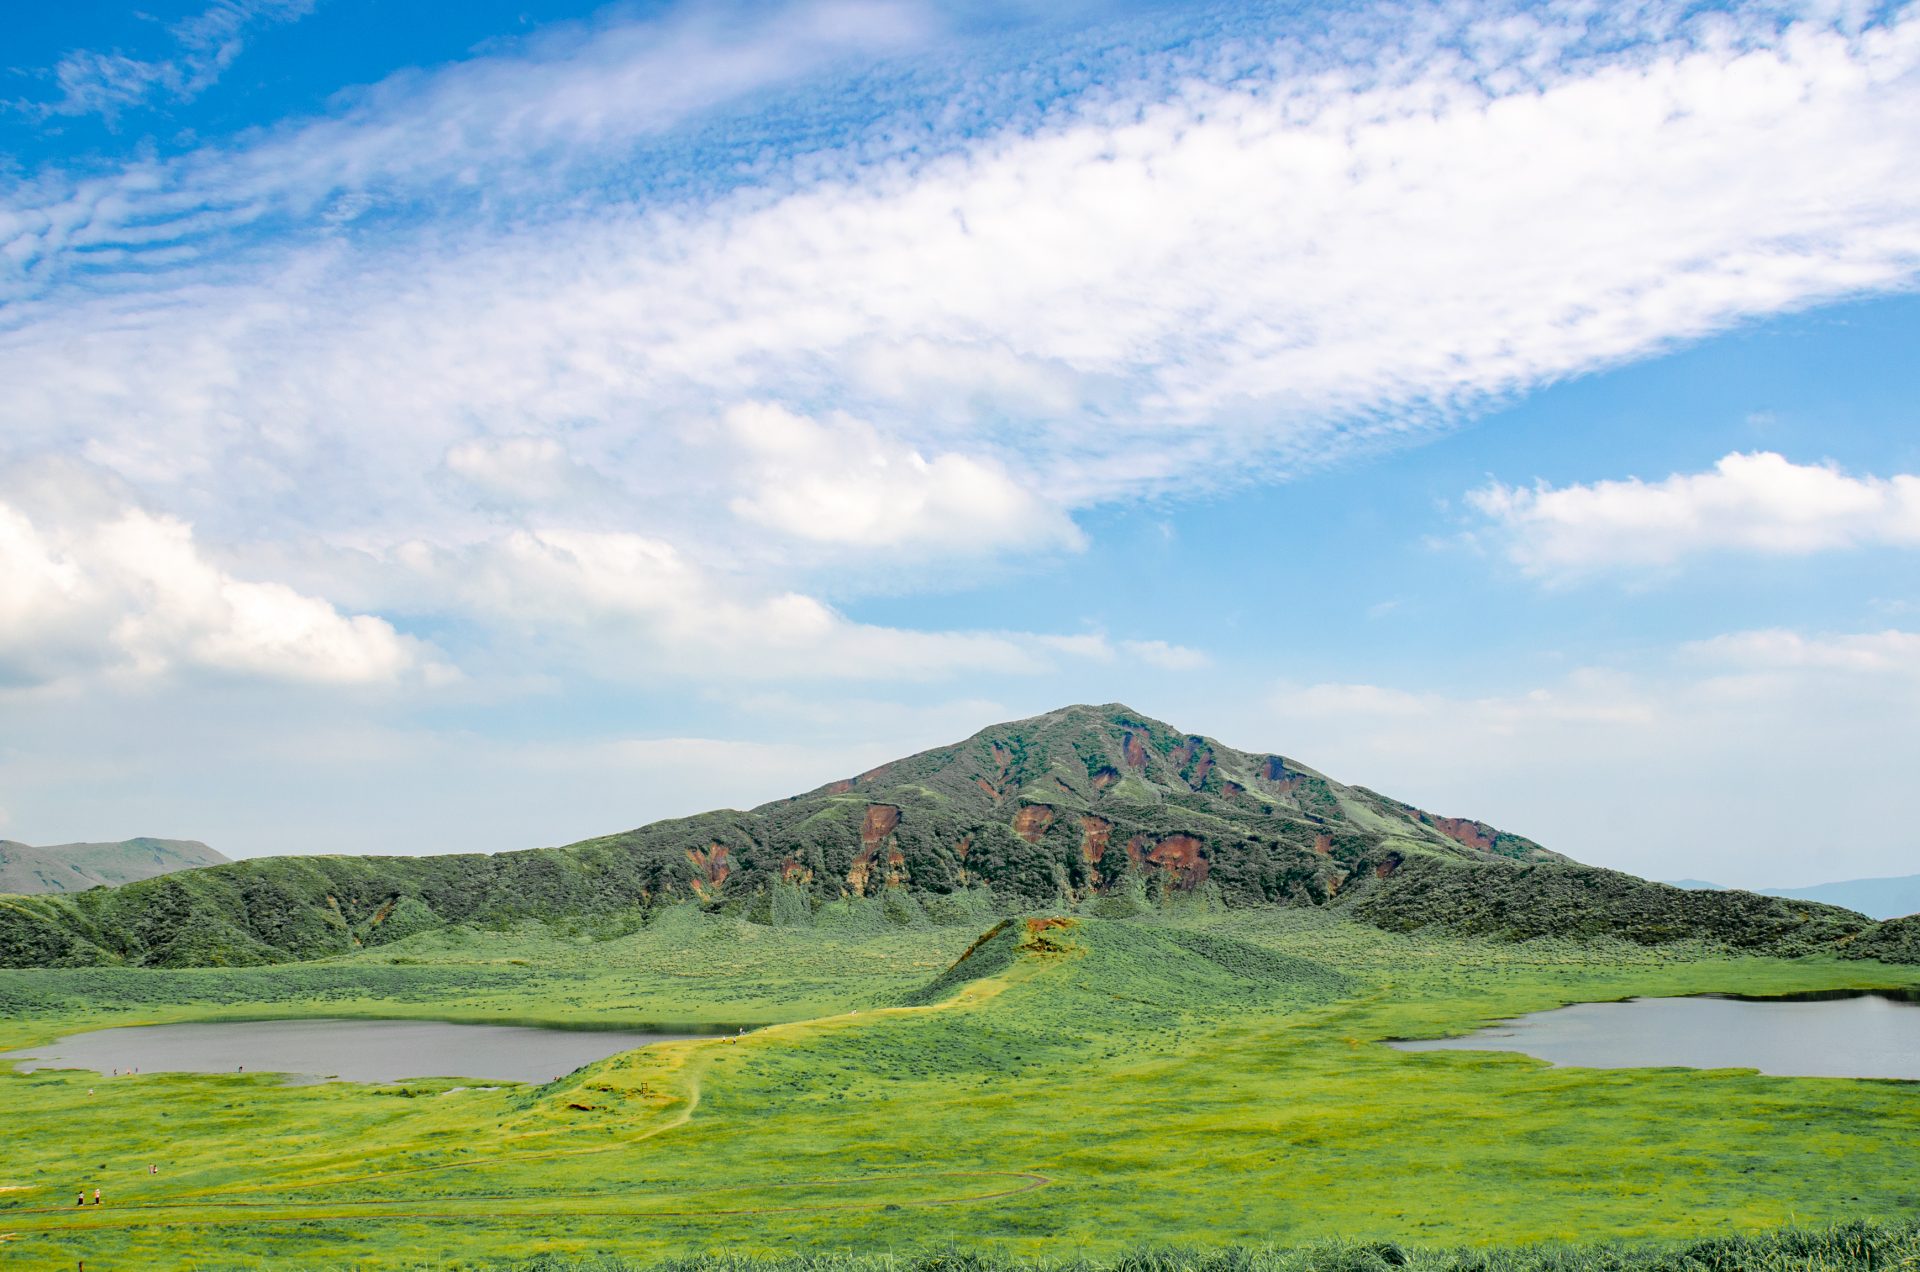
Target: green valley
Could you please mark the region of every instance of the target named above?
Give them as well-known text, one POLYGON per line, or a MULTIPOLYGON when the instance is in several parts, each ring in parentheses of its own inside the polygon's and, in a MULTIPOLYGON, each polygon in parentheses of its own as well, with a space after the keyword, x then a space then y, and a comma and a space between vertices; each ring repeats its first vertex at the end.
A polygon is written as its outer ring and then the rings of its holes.
POLYGON ((1764 1076, 1751 1070, 1557 1068, 1514 1053, 1400 1053, 1384 1040, 1461 1033, 1489 1021, 1572 1002, 1703 993, 1775 994, 1841 988, 1920 989, 1912 931, 1828 907, 1734 893, 1688 893, 1577 865, 1487 826, 1436 817, 1293 766, 1263 779, 1263 762, 1113 709, 1076 709, 994 730, 953 751, 1003 788, 991 793, 940 752, 780 807, 702 819, 694 847, 681 824, 525 857, 557 879, 548 893, 480 902, 459 922, 443 881, 488 859, 243 862, 74 899, 6 900, 13 962, 29 948, 18 930, 72 936, 45 965, 0 970, 0 1049, 107 1026, 187 1020, 388 1017, 602 1026, 711 1022, 761 1027, 625 1052, 535 1087, 447 1078, 297 1085, 268 1074, 0 1072, 0 1256, 21 1267, 484 1267, 538 1251, 544 1268, 607 1257, 643 1264, 716 1252, 765 1258, 968 1250, 983 1258, 1108 1261, 1152 1248, 1294 1247, 1329 1241, 1436 1250, 1562 1242, 1739 1240, 1784 1225, 1900 1220, 1920 1209, 1920 1087, 1906 1082, 1764 1076), (956 832, 975 840, 938 891, 918 872, 956 832), (663 881, 570 909, 571 889, 609 878, 663 881), (245 897, 272 880, 286 926, 250 926, 245 897), (340 940, 339 948, 296 962, 286 931, 340 940), (307 876, 336 920, 303 919, 307 876), (1061 720, 1092 751, 1062 765, 1061 720), (103 1188, 105 1204, 74 1206, 80 1188, 103 1188), (1110 827, 1096 854, 1085 846, 1094 819, 1110 827), (417 901, 411 931, 381 929, 417 901))

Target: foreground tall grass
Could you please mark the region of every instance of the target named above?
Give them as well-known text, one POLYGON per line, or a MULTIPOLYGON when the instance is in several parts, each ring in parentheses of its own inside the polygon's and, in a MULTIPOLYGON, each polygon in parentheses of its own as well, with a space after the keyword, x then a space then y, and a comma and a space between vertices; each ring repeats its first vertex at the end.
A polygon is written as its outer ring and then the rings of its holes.
POLYGON ((1394 1051, 1381 1039, 1449 1033, 1566 1002, 1715 991, 1761 994, 1849 987, 1920 989, 1920 967, 1733 957, 1714 950, 1572 942, 1503 943, 1384 931, 1319 912, 1248 910, 1124 920, 1029 915, 947 973, 979 933, 930 927, 789 931, 686 910, 629 933, 550 930, 427 934, 325 965, 243 970, 0 972, 0 1045, 110 1024, 217 1017, 379 1015, 626 1025, 654 1020, 767 1022, 747 1036, 675 1042, 615 1057, 540 1086, 477 1084, 462 1077, 300 1086, 263 1074, 0 1072, 0 1267, 242 1270, 487 1268, 541 1253, 557 1268, 603 1256, 697 1272, 836 1272, 836 1251, 896 1252, 870 1272, 989 1272, 1004 1267, 1223 1272, 1332 1268, 1907 1268, 1920 1272, 1913 1245, 1807 1246, 1780 1226, 1920 1216, 1920 1084, 1707 1071, 1558 1069, 1515 1054, 1394 1051), (659 1265, 712 1253, 820 1263, 659 1265), (1264 1251, 1150 1259, 1126 1252, 1176 1248, 1264 1251), (1768 1232, 1744 1241, 1602 1249, 1595 1241, 1677 1243, 1768 1232), (75 1208, 75 1189, 99 1186, 107 1204, 75 1208), (980 1258, 907 1263, 959 1245, 980 1258))
POLYGON ((1439 1249, 1383 1243, 1328 1242, 1293 1248, 1232 1248, 1216 1250, 1149 1250, 1100 1261, 1031 1261, 971 1252, 949 1252, 907 1257, 884 1255, 827 1255, 776 1260, 715 1256, 647 1263, 609 1256, 585 1259, 542 1257, 493 1265, 514 1272, 1395 1272, 1704 1272, 1876 1272, 1920 1268, 1920 1218, 1896 1222, 1854 1221, 1826 1227, 1791 1227, 1755 1234, 1719 1237, 1682 1243, 1615 1243, 1585 1246, 1540 1245, 1481 1249, 1439 1249))

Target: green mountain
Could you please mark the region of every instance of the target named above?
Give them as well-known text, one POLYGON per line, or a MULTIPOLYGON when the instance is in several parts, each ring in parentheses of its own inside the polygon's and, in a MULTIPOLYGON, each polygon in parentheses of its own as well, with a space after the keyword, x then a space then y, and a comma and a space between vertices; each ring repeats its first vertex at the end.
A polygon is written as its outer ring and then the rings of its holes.
POLYGON ((1691 893, 1573 862, 1529 840, 1467 818, 1442 816, 1330 778, 1282 754, 1242 752, 1115 705, 1073 707, 985 729, 973 736, 762 807, 666 821, 562 848, 410 858, 316 857, 256 859, 59 898, 0 898, 0 966, 127 964, 166 966, 252 964, 328 956, 443 926, 651 910, 691 902, 766 923, 805 925, 831 905, 885 922, 976 922, 990 913, 1055 906, 1113 918, 1174 904, 1329 906, 1394 931, 1434 925, 1509 939, 1606 936, 1653 944, 1695 939, 1778 953, 1835 952, 1884 957, 1917 944, 1845 909, 1734 892, 1691 893))
POLYGON ((0 839, 0 893, 25 894, 76 892, 103 885, 114 886, 175 871, 228 863, 228 858, 199 842, 141 837, 114 843, 77 843, 40 847, 0 839))

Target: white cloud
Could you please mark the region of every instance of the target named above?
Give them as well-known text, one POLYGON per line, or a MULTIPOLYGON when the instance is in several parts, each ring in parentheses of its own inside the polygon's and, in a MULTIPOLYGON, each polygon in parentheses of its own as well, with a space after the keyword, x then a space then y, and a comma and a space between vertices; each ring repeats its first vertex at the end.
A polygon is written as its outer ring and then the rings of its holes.
POLYGON ((450 447, 444 456, 447 469, 489 499, 511 505, 540 505, 598 492, 603 483, 597 474, 573 461, 560 441, 549 436, 523 435, 506 437, 470 439, 450 447))
POLYGON ((713 575, 665 541, 631 533, 551 529, 523 530, 454 552, 413 544, 397 554, 428 603, 482 616, 491 623, 539 635, 543 643, 569 642, 568 663, 621 681, 690 676, 722 683, 795 677, 837 680, 926 680, 969 672, 1034 673, 1049 667, 1041 639, 1017 633, 921 631, 854 622, 814 597, 791 591, 768 593, 713 575))
POLYGON ((1203 651, 1157 640, 1122 640, 1118 647, 1126 656, 1162 670, 1176 672, 1195 671, 1207 666, 1211 660, 1203 651))
POLYGON ((1012 478, 1000 462, 949 452, 928 456, 885 436, 868 423, 842 415, 817 422, 770 403, 747 403, 731 409, 725 417, 725 430, 741 465, 746 491, 732 500, 731 509, 744 518, 794 537, 855 547, 885 549, 910 546, 936 553, 970 554, 1002 548, 1079 547, 1083 540, 1069 519, 1012 478))
MULTIPOLYGON (((856 55, 900 51, 927 40, 939 29, 922 7, 899 0, 820 0, 777 7, 690 3, 655 20, 552 24, 534 39, 428 73, 403 70, 378 84, 341 94, 333 116, 286 122, 164 163, 134 162, 121 174, 46 175, 23 187, 12 206, 0 205, 0 297, 34 295, 75 269, 90 271, 146 253, 173 267, 210 256, 236 232, 266 221, 312 223, 329 233, 393 201, 472 201, 481 193, 493 208, 547 199, 557 176, 592 181, 595 165, 631 159, 631 146, 717 105, 812 75, 856 55)), ((219 5, 175 31, 184 44, 204 36, 200 52, 177 63, 145 63, 109 55, 77 53, 63 73, 73 110, 109 109, 153 92, 200 92, 238 50, 218 29, 219 14, 304 11, 308 3, 219 5)))
POLYGON ((375 616, 343 614, 327 602, 278 583, 238 579, 205 559, 184 522, 135 510, 79 527, 42 528, 15 507, 0 503, 0 679, 41 685, 99 669, 148 678, 186 667, 278 680, 340 685, 389 684, 417 676, 440 682, 454 674, 426 647, 375 616))
POLYGON ((1691 555, 1723 550, 1794 556, 1863 545, 1920 546, 1920 476, 1901 474, 1888 479, 1849 476, 1832 464, 1796 464, 1773 452, 1726 455, 1707 473, 1673 475, 1653 483, 1636 478, 1565 486, 1511 487, 1495 483, 1467 495, 1470 505, 1494 524, 1510 559, 1534 575, 1559 576, 1606 568, 1669 565, 1691 555))
MULTIPOLYGON (((119 470, 229 495, 245 471, 302 489, 321 465, 341 496, 308 509, 344 521, 418 504, 417 477, 474 434, 578 437, 610 481, 643 490, 660 534, 722 484, 686 438, 745 395, 823 422, 846 415, 873 423, 877 453, 994 467, 1059 508, 1250 479, 1428 428, 1458 409, 1780 311, 1912 280, 1920 251, 1920 13, 1860 31, 1763 15, 1625 30, 1613 52, 1562 57, 1584 20, 1558 10, 1515 28, 1431 20, 1347 63, 1290 68, 1278 43, 1263 74, 1220 83, 1172 61, 1118 87, 1083 86, 1043 119, 959 139, 908 115, 923 153, 860 144, 765 163, 751 187, 644 203, 573 196, 578 173, 549 155, 588 153, 785 74, 778 57, 798 40, 815 69, 840 52, 902 47, 926 22, 896 8, 876 43, 808 8, 742 43, 710 22, 600 31, 561 46, 389 85, 335 120, 100 186, 87 206, 15 207, 6 252, 42 296, 0 340, 0 428, 23 447, 82 429, 119 470), (309 209, 342 171, 402 175, 417 160, 426 184, 469 169, 544 209, 532 227, 449 211, 431 230, 285 237, 280 248, 111 277, 88 293, 46 290, 80 246, 101 278, 101 247, 143 251, 116 217, 152 224, 140 183, 191 218, 264 205, 309 209), (979 368, 993 387, 976 400, 963 387, 979 368)), ((804 511, 749 492, 741 506, 785 524, 804 511)), ((855 510, 834 534, 882 534, 885 521, 855 510)))
POLYGON ((60 59, 52 74, 62 93, 58 100, 30 107, 40 113, 54 115, 101 114, 111 119, 124 109, 141 105, 153 99, 189 101, 211 87, 241 54, 249 28, 299 19, 312 10, 314 0, 217 0, 212 6, 169 27, 168 34, 177 45, 174 57, 146 61, 113 51, 74 50, 60 59))
POLYGON ((1906 788, 1920 756, 1920 635, 1902 632, 1825 635, 1774 631, 1731 634, 1654 655, 1632 669, 1596 668, 1535 679, 1521 673, 1490 694, 1441 693, 1369 684, 1279 685, 1260 707, 1221 706, 1238 734, 1277 747, 1344 781, 1357 782, 1445 815, 1476 817, 1586 861, 1657 878, 1704 877, 1732 885, 1756 886, 1911 873, 1915 842, 1909 810, 1886 793, 1906 788))
POLYGON ((1920 679, 1920 634, 1892 629, 1871 633, 1828 635, 1808 635, 1787 629, 1770 629, 1722 635, 1688 646, 1688 652, 1705 661, 1758 670, 1817 670, 1869 675, 1901 675, 1920 679))

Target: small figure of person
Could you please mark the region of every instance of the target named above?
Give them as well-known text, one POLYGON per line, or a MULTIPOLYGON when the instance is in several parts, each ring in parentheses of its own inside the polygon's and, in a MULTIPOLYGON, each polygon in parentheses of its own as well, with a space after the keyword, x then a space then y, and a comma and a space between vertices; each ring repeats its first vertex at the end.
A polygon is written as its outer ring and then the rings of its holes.
POLYGON ((150 1163, 149 1168, 149 1175, 157 1175, 158 1172, 157 1163, 150 1163))
POLYGON ((85 1192, 82 1188, 77 1196, 76 1205, 85 1205, 85 1192))
POLYGON ((100 1205, 102 1200, 101 1189, 96 1187, 93 1196, 93 1205, 100 1205))

